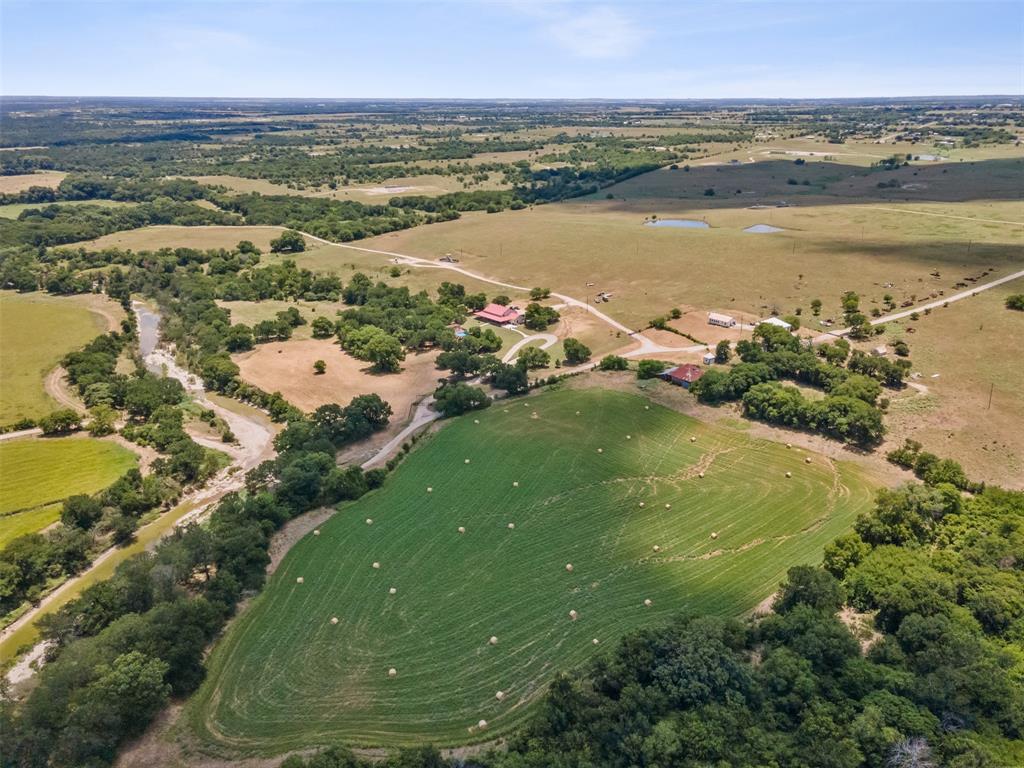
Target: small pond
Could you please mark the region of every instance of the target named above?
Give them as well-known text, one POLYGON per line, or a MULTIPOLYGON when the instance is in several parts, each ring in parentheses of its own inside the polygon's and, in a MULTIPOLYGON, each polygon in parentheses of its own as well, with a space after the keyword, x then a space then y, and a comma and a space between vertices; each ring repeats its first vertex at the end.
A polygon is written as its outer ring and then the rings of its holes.
POLYGON ((666 227, 685 228, 706 229, 711 227, 706 221, 685 219, 656 219, 645 222, 645 226, 654 227, 666 227))
POLYGON ((765 224, 756 224, 742 230, 747 233, 766 234, 775 233, 784 231, 785 229, 765 224))

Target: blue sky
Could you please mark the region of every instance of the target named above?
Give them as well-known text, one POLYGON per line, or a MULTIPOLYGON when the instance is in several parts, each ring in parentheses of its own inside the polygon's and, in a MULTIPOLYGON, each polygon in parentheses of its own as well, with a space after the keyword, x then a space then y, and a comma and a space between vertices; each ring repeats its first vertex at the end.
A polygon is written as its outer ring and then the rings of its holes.
POLYGON ((1024 2, 860 2, 833 0, 814 2, 642 2, 569 2, 452 0, 441 2, 391 0, 330 2, 219 0, 204 2, 76 2, 0 0, 0 93, 13 95, 220 96, 243 97, 602 98, 829 97, 1024 93, 1024 2))

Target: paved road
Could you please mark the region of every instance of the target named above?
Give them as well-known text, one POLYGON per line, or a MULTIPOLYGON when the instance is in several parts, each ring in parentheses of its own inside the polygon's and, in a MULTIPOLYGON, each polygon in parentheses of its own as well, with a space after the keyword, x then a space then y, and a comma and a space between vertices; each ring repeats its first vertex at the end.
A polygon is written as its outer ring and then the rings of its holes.
POLYGON ((557 343, 558 339, 554 334, 546 333, 537 333, 537 334, 525 336, 523 339, 517 342, 506 352, 502 358, 502 362, 509 363, 514 360, 521 348, 539 339, 541 340, 540 349, 546 349, 557 343))
POLYGON ((361 465, 362 469, 367 470, 384 465, 387 461, 413 433, 422 427, 440 418, 441 414, 429 407, 435 402, 432 395, 420 401, 417 405, 412 418, 407 426, 383 446, 368 460, 361 465))

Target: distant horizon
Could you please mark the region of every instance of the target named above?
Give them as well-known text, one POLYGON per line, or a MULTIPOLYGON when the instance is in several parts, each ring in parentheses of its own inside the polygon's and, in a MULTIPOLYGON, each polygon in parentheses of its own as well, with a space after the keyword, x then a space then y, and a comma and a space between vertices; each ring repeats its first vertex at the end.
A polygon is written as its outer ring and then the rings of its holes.
POLYGON ((563 103, 567 102, 588 103, 652 103, 731 102, 746 104, 769 102, 819 102, 928 100, 935 99, 952 100, 1009 99, 1024 103, 1024 95, 1011 93, 908 94, 892 96, 875 95, 819 97, 786 96, 776 97, 746 97, 730 96, 708 97, 528 97, 482 96, 463 97, 447 96, 416 97, 412 96, 258 96, 190 95, 166 96, 95 94, 83 95, 26 93, 22 94, 0 94, 1 99, 104 100, 203 101, 221 101, 368 102, 434 102, 438 103, 465 102, 499 103, 504 102, 532 103, 541 102, 563 103))
POLYGON ((231 94, 196 98, 260 98, 259 93, 283 93, 294 99, 330 98, 319 94, 343 92, 348 99, 647 100, 754 99, 777 100, 909 98, 906 94, 1024 94, 1024 4, 1012 0, 851 2, 707 0, 304 0, 47 0, 0 0, 0 92, 15 94, 64 94, 68 97, 184 98, 197 93, 231 94))

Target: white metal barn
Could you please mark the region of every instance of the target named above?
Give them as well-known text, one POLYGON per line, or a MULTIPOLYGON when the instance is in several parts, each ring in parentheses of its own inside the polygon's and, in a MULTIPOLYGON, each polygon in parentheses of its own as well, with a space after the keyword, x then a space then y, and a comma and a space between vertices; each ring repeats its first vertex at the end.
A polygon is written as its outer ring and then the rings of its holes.
POLYGON ((736 326, 736 321, 733 317, 723 314, 712 312, 708 314, 708 324, 730 328, 736 326))

